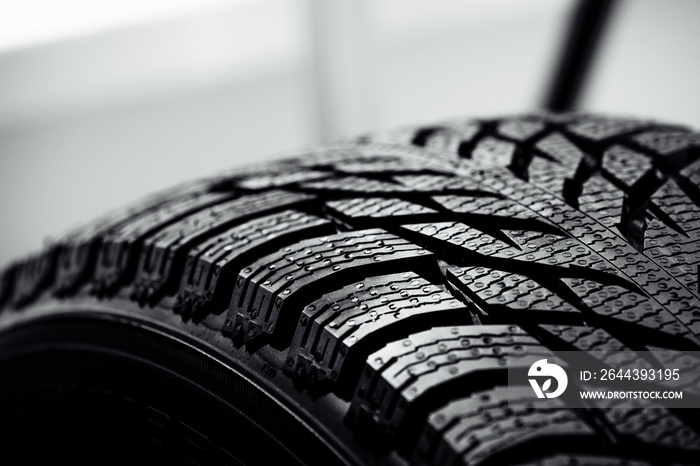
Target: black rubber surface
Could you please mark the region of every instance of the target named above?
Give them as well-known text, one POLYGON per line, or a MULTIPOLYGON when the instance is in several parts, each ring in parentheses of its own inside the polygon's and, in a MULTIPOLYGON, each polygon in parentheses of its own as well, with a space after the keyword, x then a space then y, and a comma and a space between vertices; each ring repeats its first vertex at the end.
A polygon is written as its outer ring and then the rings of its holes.
MULTIPOLYGON (((218 442, 198 462, 231 463, 220 458, 221 450, 246 463, 265 454, 311 463, 602 465, 698 464, 700 456, 700 413, 622 400, 604 409, 534 408, 531 394, 504 390, 506 358, 515 365, 520 355, 551 355, 554 350, 580 350, 616 369, 630 363, 605 357, 611 351, 665 349, 672 355, 700 350, 700 134, 681 127, 636 120, 576 114, 541 113, 493 120, 459 120, 361 137, 357 141, 328 146, 292 159, 188 184, 154 196, 74 231, 42 252, 11 265, 0 274, 0 368, 6 376, 0 390, 5 406, 19 393, 38 393, 53 385, 112 392, 140 363, 189 382, 180 395, 183 407, 202 397, 208 414, 217 399, 224 419, 209 424, 165 396, 160 409, 171 419, 190 416, 206 438, 218 442), (248 411, 260 432, 260 453, 249 454, 250 436, 225 435, 227 418, 247 432, 244 422, 233 418, 248 411), (71 373, 80 358, 105 364, 92 386, 86 374, 67 379, 45 368, 57 365, 71 373), (204 357, 219 361, 204 373, 188 372, 184 359, 204 357), (170 356, 144 351, 164 334, 172 336, 170 356), (88 341, 71 349, 77 355, 49 361, 66 343, 88 341), (250 409, 262 402, 282 407, 279 416, 250 409), (119 337, 133 327, 133 349, 122 348, 119 337), (276 418, 297 435, 275 434, 276 418), (222 379, 238 387, 222 396, 222 379), (319 455, 307 454, 313 443, 319 455)), ((700 382, 700 361, 691 360, 684 388, 695 393, 700 382)), ((134 384, 128 386, 136 407, 156 404, 134 384)), ((12 431, 21 418, 25 431, 32 424, 16 410, 1 426, 12 431)), ((138 438, 127 437, 129 455, 142 455, 138 438)), ((181 460, 174 441, 165 454, 181 460)), ((135 378, 149 385, 152 373, 135 378)), ((663 368, 662 360, 644 363, 663 368)))

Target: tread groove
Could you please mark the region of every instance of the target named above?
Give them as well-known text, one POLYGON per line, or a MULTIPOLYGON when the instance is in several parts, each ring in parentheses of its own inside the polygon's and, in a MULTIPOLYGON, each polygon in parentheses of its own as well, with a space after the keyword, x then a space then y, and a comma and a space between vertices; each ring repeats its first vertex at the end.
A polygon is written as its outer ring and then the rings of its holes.
MULTIPOLYGON (((212 178, 159 194, 77 229, 44 250, 0 271, 0 323, 71 303, 122 310, 119 319, 156 319, 218 350, 303 412, 357 439, 351 446, 380 462, 392 455, 420 466, 444 464, 610 465, 622 462, 643 466, 657 453, 680 463, 693 463, 700 448, 700 423, 692 412, 678 412, 653 403, 612 402, 602 410, 531 407, 529 386, 518 396, 506 394, 505 363, 509 360, 525 370, 525 354, 553 358, 553 350, 581 351, 605 367, 666 367, 700 344, 700 135, 686 129, 651 122, 574 113, 542 113, 487 120, 458 120, 364 136, 359 141, 326 146, 299 158, 212 178), (659 360, 615 359, 615 351, 638 352, 664 350, 659 360)), ((700 362, 692 360, 694 378, 683 387, 697 397, 700 362)))

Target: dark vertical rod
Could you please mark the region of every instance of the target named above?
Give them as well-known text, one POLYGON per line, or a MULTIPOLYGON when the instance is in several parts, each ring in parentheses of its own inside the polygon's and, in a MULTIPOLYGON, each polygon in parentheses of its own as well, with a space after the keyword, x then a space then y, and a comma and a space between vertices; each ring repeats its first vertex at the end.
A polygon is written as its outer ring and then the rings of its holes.
POLYGON ((571 19, 567 37, 565 41, 545 104, 546 108, 555 111, 565 111, 575 108, 589 68, 616 0, 580 0, 574 9, 571 19))

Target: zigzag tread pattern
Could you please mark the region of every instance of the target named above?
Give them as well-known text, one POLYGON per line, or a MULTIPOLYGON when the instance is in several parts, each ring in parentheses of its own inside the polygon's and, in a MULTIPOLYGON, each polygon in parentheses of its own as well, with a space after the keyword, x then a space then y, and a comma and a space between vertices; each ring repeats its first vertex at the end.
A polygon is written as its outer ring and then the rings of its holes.
POLYGON ((465 465, 520 461, 529 456, 535 455, 540 446, 549 442, 556 443, 558 452, 569 451, 573 453, 589 453, 602 448, 595 436, 595 431, 584 421, 576 410, 564 408, 561 403, 553 403, 545 409, 537 409, 527 386, 509 389, 494 389, 477 392, 466 398, 460 398, 430 413, 414 453, 415 463, 429 465, 438 464, 465 465))
MULTIPOLYGON (((461 123, 451 122, 430 126, 428 134, 423 128, 414 129, 414 135, 423 135, 418 145, 453 154, 451 159, 479 157, 475 137, 493 149, 498 155, 485 158, 487 165, 507 167, 516 175, 561 197, 640 250, 679 281, 698 299, 698 273, 690 270, 697 263, 696 250, 697 233, 693 215, 697 215, 699 177, 695 175, 700 149, 700 135, 683 128, 636 120, 578 114, 556 115, 544 114, 519 116, 499 120, 479 121, 469 120, 460 124, 478 128, 464 136, 451 128, 461 123), (654 248, 650 241, 673 243, 683 250, 671 252, 654 248), (670 197, 663 191, 674 190, 678 195, 670 197), (504 143, 520 144, 515 150, 504 143), (471 148, 471 152, 464 153, 465 144, 471 148)), ((375 134, 377 140, 401 142, 409 138, 394 137, 384 134, 375 134)))
MULTIPOLYGON (((450 121, 426 128, 365 137, 359 142, 321 150, 301 160, 218 178, 153 198, 74 232, 42 252, 12 266, 0 274, 0 306, 21 309, 34 301, 49 302, 52 293, 65 299, 137 300, 140 313, 171 312, 199 331, 214 322, 226 338, 225 352, 256 354, 295 383, 295 391, 311 396, 336 397, 349 408, 345 419, 362 446, 381 441, 415 464, 606 464, 619 459, 631 464, 647 464, 633 452, 668 451, 682 465, 698 447, 697 422, 656 405, 615 404, 589 414, 561 407, 541 410, 528 402, 529 392, 505 394, 505 366, 525 368, 529 357, 553 358, 553 348, 582 350, 612 367, 645 366, 646 361, 620 359, 614 352, 652 348, 666 350, 667 362, 682 357, 683 349, 700 347, 698 303, 698 189, 697 136, 685 130, 632 120, 617 120, 573 114, 544 114, 493 121, 450 121), (554 441, 558 451, 545 450, 554 441)), ((691 360, 691 380, 676 386, 696 395, 700 384, 700 362, 691 360)))

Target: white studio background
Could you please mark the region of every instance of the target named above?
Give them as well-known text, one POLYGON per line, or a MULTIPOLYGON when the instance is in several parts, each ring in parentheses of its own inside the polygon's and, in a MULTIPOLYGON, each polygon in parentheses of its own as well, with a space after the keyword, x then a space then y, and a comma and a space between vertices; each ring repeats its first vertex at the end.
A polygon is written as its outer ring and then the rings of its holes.
MULTIPOLYGON (((196 177, 209 175, 247 163, 270 160, 305 146, 366 131, 460 115, 485 116, 529 111, 542 103, 574 1, 568 0, 0 0, 0 265, 40 248, 44 241, 94 217, 147 194, 196 177)), ((698 58, 700 3, 694 0, 623 0, 617 7, 583 96, 583 109, 655 118, 700 127, 700 62, 698 58)))

